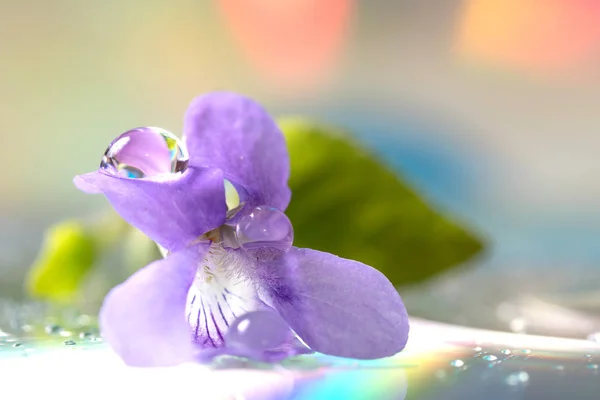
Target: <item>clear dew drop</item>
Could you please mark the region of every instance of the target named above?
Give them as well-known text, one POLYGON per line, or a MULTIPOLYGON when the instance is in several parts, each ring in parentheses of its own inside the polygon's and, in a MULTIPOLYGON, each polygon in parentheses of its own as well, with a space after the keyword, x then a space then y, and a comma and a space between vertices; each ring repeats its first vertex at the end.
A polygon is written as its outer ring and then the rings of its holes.
POLYGON ((227 332, 225 339, 226 346, 241 346, 247 349, 254 350, 264 350, 276 347, 282 344, 289 336, 290 330, 286 322, 280 316, 273 312, 269 311, 254 311, 246 314, 235 320, 227 332))
POLYGON ((288 217, 282 212, 274 208, 266 206, 261 206, 253 209, 252 212, 240 219, 236 226, 236 239, 240 247, 247 251, 263 248, 272 248, 286 253, 292 246, 294 233, 292 225, 288 217))
POLYGON ((507 385, 516 387, 518 386, 522 386, 526 385, 529 381, 529 374, 525 371, 521 371, 513 373, 512 373, 506 377, 505 381, 507 385))
POLYGON ((513 353, 508 349, 504 349, 500 351, 502 352, 501 353, 504 355, 510 355, 513 353))
POLYGON ((597 364, 588 364, 587 367, 588 369, 593 370, 599 370, 600 368, 600 366, 597 364))
POLYGON ((459 359, 455 359, 450 362, 450 364, 452 367, 459 368, 463 367, 465 364, 463 360, 459 359))
POLYGON ((62 327, 56 324, 50 324, 46 326, 45 327, 45 332, 50 335, 58 335, 63 331, 62 327))
POLYGON ((183 172, 187 168, 189 157, 183 143, 173 134, 160 128, 152 127, 140 127, 125 132, 112 141, 101 160, 100 169, 111 175, 133 179, 166 174, 183 172))
POLYGON ((19 348, 23 346, 23 344, 19 342, 17 342, 13 344, 12 347, 15 348, 19 348))
POLYGON ((490 361, 497 361, 498 359, 495 355, 487 354, 482 357, 483 360, 490 361))
POLYGON ((72 340, 67 340, 63 342, 63 345, 70 346, 76 345, 76 342, 72 340))

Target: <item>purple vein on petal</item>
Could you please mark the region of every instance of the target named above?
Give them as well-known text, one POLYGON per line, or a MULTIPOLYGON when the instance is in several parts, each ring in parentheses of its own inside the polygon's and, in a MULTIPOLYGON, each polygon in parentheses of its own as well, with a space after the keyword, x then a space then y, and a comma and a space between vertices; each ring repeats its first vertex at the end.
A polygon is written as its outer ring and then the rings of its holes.
POLYGON ((201 301, 201 309, 204 315, 204 319, 206 331, 206 334, 208 339, 215 348, 216 346, 216 345, 210 334, 208 326, 207 312, 206 311, 204 308, 204 304, 202 299, 200 299, 201 301))
MULTIPOLYGON (((217 305, 218 309, 223 320, 226 326, 229 328, 229 324, 223 312, 219 301, 217 296, 215 296, 215 298, 217 305)), ((234 317, 235 319, 235 314, 234 317)), ((232 313, 233 315, 233 312, 232 313)))
POLYGON ((229 303, 225 294, 222 294, 224 301, 227 305, 231 312, 231 314, 235 317, 233 318, 237 318, 237 316, 233 311, 233 309, 229 303))
POLYGON ((222 334, 216 321, 211 307, 209 306, 210 313, 213 324, 216 330, 218 336, 222 344, 223 342, 224 344, 224 339, 222 334))
MULTIPOLYGON (((188 324, 192 325, 191 324, 190 318, 191 316, 192 310, 190 307, 190 312, 189 310, 187 318, 188 324)), ((196 298, 196 295, 194 295, 192 300, 190 304, 193 305, 196 298)))

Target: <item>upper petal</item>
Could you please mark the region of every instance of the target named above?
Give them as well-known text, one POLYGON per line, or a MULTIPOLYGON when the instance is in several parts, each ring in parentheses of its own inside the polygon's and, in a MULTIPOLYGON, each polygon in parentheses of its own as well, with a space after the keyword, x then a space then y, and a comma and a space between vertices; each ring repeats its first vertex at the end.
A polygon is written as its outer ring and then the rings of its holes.
POLYGON ((167 366, 193 360, 195 355, 190 329, 187 323, 185 313, 187 293, 193 281, 197 268, 208 248, 208 244, 200 244, 172 254, 165 259, 155 261, 137 272, 122 284, 114 288, 106 297, 99 316, 100 327, 103 338, 128 365, 137 366, 167 366))
POLYGON ((386 277, 378 271, 362 263, 337 257, 330 254, 309 249, 293 248, 274 265, 268 265, 260 269, 265 301, 277 310, 304 342, 315 351, 330 355, 363 359, 370 359, 391 356, 402 350, 407 342, 409 329, 408 316, 404 305, 398 293, 386 277))
POLYGON ((219 226, 225 221, 226 214, 225 191, 222 171, 216 169, 196 168, 190 167, 181 175, 173 175, 171 179, 130 179, 109 175, 99 171, 75 177, 74 182, 78 188, 89 193, 103 193, 114 208, 124 220, 136 227, 163 247, 171 251, 181 248, 205 233, 219 226))
POLYGON ((186 112, 184 127, 184 137, 190 157, 190 165, 219 168, 224 171, 225 178, 243 188, 240 192, 240 200, 251 206, 268 205, 285 211, 290 199, 290 190, 287 184, 289 173, 289 159, 285 141, 280 129, 262 107, 251 99, 233 93, 215 92, 195 98, 186 112))

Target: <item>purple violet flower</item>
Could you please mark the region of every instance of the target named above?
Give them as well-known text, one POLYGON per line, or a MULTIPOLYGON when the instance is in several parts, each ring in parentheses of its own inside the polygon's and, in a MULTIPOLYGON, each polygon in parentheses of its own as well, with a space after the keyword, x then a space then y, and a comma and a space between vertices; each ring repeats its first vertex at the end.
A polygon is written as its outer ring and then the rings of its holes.
POLYGON ((212 93, 195 98, 186 113, 184 125, 184 142, 190 155, 176 137, 158 128, 138 128, 120 135, 106 151, 98 171, 75 177, 74 184, 87 193, 103 193, 122 218, 145 233, 161 247, 166 257, 150 264, 113 289, 106 297, 98 318, 103 338, 127 364, 138 366, 165 366, 195 360, 203 350, 223 347, 229 326, 239 317, 253 311, 274 310, 289 326, 297 342, 288 344, 290 349, 303 342, 314 351, 335 356, 368 359, 390 356, 402 350, 407 342, 409 327, 407 312, 397 291, 384 275, 367 265, 319 251, 292 247, 293 229, 284 212, 292 196, 288 187, 289 160, 283 135, 265 110, 251 99, 233 93, 212 93))

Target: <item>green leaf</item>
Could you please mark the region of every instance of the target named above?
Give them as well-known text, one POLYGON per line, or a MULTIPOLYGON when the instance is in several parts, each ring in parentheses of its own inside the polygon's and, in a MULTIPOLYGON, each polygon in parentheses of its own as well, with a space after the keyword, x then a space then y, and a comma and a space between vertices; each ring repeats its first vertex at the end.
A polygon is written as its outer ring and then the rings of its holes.
POLYGON ((58 223, 52 227, 46 232, 43 244, 37 259, 31 269, 27 278, 27 290, 33 297, 60 302, 69 302, 74 299, 83 280, 94 265, 98 251, 98 242, 92 231, 79 221, 72 220, 58 223))
POLYGON ((422 281, 467 260, 482 248, 481 242, 448 218, 438 213, 427 204, 395 173, 370 154, 366 152, 347 135, 339 131, 301 119, 287 118, 278 122, 286 137, 291 160, 291 179, 292 201, 286 212, 294 225, 296 246, 313 248, 360 261, 379 269, 397 286, 422 281))

